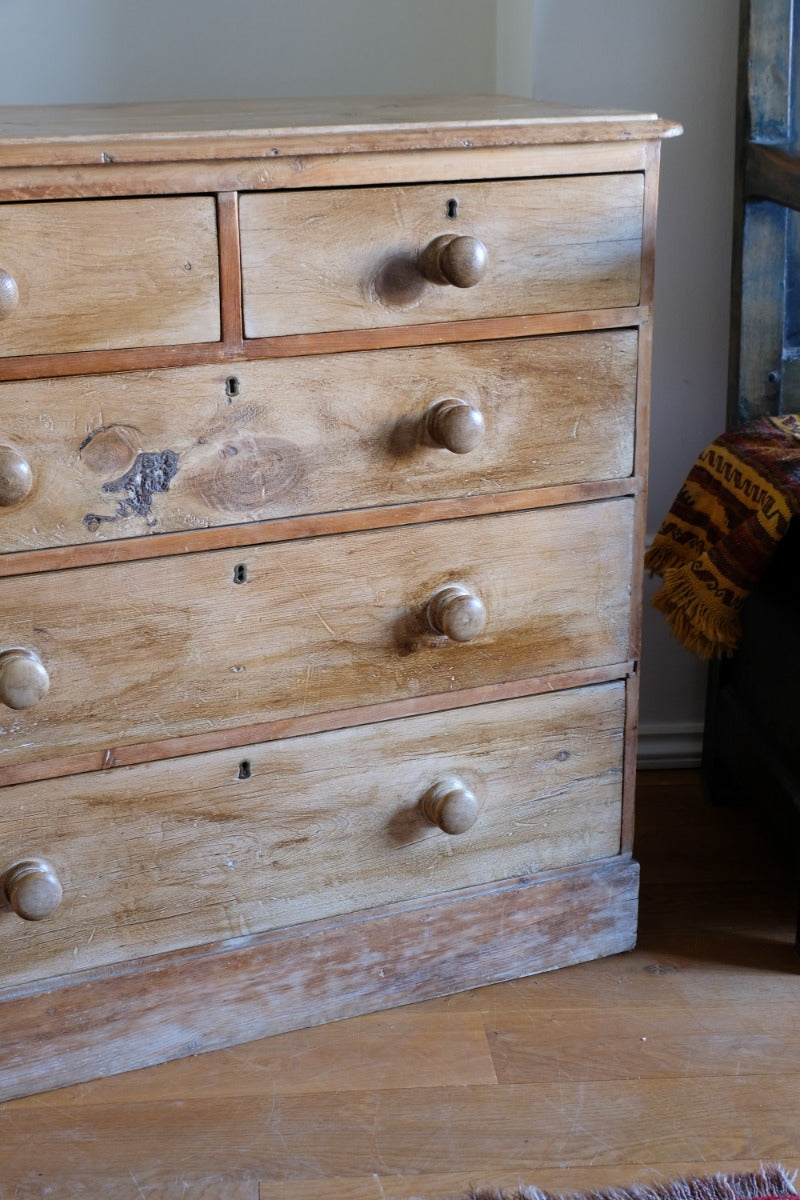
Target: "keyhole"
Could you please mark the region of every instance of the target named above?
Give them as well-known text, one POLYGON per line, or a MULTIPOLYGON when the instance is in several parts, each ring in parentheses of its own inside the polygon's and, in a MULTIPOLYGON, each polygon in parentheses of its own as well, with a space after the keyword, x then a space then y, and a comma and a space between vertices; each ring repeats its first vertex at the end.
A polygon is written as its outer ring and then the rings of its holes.
POLYGON ((458 199, 452 198, 447 201, 447 217, 450 219, 455 219, 458 214, 458 199))
POLYGON ((248 576, 247 564, 241 563, 234 566, 233 579, 234 584, 242 584, 247 582, 248 576))
POLYGON ((226 378, 225 387, 226 396, 229 402, 240 394, 240 380, 234 376, 226 378))
POLYGON ((244 760, 239 763, 238 779, 243 780, 251 779, 252 774, 252 767, 249 760, 244 760))

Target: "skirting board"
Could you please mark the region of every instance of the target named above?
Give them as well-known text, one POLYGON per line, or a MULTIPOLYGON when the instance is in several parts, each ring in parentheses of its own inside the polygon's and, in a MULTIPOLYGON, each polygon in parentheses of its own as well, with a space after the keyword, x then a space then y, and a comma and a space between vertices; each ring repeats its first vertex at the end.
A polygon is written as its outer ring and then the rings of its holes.
POLYGON ((17 995, 0 1003, 0 1101, 296 1029, 541 972, 627 950, 635 945, 638 901, 638 865, 625 856, 573 868, 402 903, 221 944, 155 956, 50 991, 17 995))
POLYGON ((698 769, 701 763, 703 740, 703 724, 675 724, 654 725, 640 725, 638 737, 637 766, 638 770, 698 769))

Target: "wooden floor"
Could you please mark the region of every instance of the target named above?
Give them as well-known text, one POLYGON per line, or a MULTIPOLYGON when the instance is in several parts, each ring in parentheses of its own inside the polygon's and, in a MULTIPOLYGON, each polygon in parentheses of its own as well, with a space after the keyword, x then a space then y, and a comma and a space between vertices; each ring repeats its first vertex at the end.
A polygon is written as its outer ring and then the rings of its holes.
POLYGON ((18 1200, 202 1198, 206 1200, 440 1200, 479 1184, 510 1185, 523 1181, 558 1190, 667 1179, 679 1173, 745 1169, 776 1160, 792 1171, 800 1167, 800 962, 793 951, 794 886, 751 812, 709 809, 691 772, 641 776, 637 852, 644 868, 640 944, 632 954, 383 1014, 339 1023, 0 1106, 0 1198, 18 1200))

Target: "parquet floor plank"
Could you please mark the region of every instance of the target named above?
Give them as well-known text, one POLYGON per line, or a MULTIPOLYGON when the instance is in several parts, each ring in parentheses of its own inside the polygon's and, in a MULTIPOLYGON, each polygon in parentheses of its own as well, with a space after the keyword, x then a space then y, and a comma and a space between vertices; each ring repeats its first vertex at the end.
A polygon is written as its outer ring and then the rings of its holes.
POLYGON ((497 1083, 496 1076, 481 1014, 432 1012, 422 1021, 412 1006, 335 1024, 323 1026, 284 1034, 224 1050, 14 1101, 8 1108, 125 1104, 207 1099, 235 1098, 364 1090, 382 1091, 430 1084, 462 1086, 497 1083))
MULTIPOLYGON (((351 1179, 325 1179, 324 1200, 463 1200, 470 1190, 488 1186, 508 1189, 533 1180, 544 1190, 558 1194, 588 1192, 598 1188, 626 1187, 633 1180, 642 1183, 664 1184, 676 1178, 708 1174, 708 1163, 674 1163, 668 1172, 641 1164, 605 1165, 543 1169, 532 1163, 511 1171, 504 1163, 488 1164, 484 1172, 404 1176, 375 1176, 355 1184, 351 1179)), ((263 1186, 260 1200, 322 1200, 319 1180, 298 1182, 268 1183, 263 1186)), ((757 1171, 762 1164, 756 1159, 722 1164, 720 1171, 757 1171)))
POLYGON ((651 1078, 610 1081, 535 1083, 520 1085, 430 1088, 377 1092, 358 1091, 255 1098, 123 1104, 114 1107, 82 1105, 78 1110, 27 1109, 23 1121, 0 1120, 0 1178, 7 1177, 34 1143, 43 1180, 56 1182, 62 1173, 83 1177, 141 1175, 143 1163, 157 1163, 169 1178, 196 1171, 200 1162, 211 1175, 222 1175, 231 1166, 265 1180, 286 1180, 301 1174, 318 1178, 407 1173, 410 1163, 418 1173, 481 1171, 490 1147, 493 1159, 512 1167, 518 1162, 553 1169, 585 1163, 617 1163, 623 1158, 658 1166, 689 1156, 699 1160, 761 1157, 779 1161, 796 1155, 798 1143, 797 1083, 792 1072, 780 1077, 765 1073, 723 1078, 651 1078), (758 1127, 752 1127, 753 1093, 758 1093, 758 1127))

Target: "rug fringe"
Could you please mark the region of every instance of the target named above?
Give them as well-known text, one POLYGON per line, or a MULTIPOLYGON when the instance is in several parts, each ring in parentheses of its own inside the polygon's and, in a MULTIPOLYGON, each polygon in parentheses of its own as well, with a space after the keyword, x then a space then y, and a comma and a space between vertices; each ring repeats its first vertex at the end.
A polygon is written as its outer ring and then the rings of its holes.
POLYGON ((532 1186, 521 1185, 511 1190, 476 1189, 451 1200, 758 1200, 763 1197, 782 1197, 795 1195, 794 1184, 796 1173, 788 1174, 779 1164, 763 1165, 758 1172, 723 1174, 707 1177, 687 1177, 662 1185, 653 1183, 624 1188, 611 1188, 585 1193, 550 1193, 532 1186))
POLYGON ((664 614, 678 640, 689 650, 704 659, 728 656, 733 653, 741 637, 741 622, 739 608, 728 605, 713 605, 711 592, 705 596, 697 591, 697 583, 690 570, 682 566, 666 569, 662 575, 663 584, 652 600, 653 606, 664 614))

